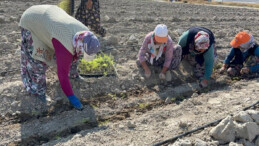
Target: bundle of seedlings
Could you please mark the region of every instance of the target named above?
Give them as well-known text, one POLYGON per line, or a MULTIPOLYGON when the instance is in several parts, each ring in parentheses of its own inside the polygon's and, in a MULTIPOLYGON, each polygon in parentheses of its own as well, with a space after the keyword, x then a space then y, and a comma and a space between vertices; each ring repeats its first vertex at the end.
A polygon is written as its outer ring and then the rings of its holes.
POLYGON ((109 55, 102 53, 98 53, 94 60, 88 61, 84 59, 81 59, 81 61, 78 67, 79 67, 80 75, 87 77, 93 77, 110 76, 116 76, 116 72, 114 58, 111 54, 109 55))

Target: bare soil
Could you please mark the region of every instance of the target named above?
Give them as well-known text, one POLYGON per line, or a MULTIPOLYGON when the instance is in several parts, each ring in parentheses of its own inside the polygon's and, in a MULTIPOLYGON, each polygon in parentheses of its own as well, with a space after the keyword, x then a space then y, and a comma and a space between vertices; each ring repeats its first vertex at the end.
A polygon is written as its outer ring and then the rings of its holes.
MULTIPOLYGON (((216 69, 213 75, 208 88, 200 89, 196 80, 192 75, 192 69, 188 63, 183 60, 178 69, 172 72, 172 81, 162 81, 157 78, 161 68, 153 68, 152 77, 148 80, 144 78, 143 70, 136 65, 136 56, 146 34, 154 29, 157 24, 163 23, 168 26, 170 35, 175 43, 183 32, 191 26, 203 26, 212 30, 216 38, 219 63, 223 60, 230 48, 229 43, 238 31, 250 31, 256 40, 259 40, 259 10, 255 9, 223 7, 162 2, 147 0, 100 0, 102 25, 107 29, 107 36, 100 39, 103 53, 110 53, 115 57, 116 67, 118 73, 117 77, 86 78, 82 80, 71 80, 74 92, 81 100, 85 107, 83 111, 77 111, 71 107, 59 84, 55 68, 50 67, 47 73, 47 94, 52 100, 49 104, 44 104, 37 98, 27 93, 23 88, 20 73, 20 30, 18 26, 19 20, 23 12, 30 6, 40 4, 57 4, 57 1, 45 0, 0 0, 0 74, 0 145, 111 145, 152 145, 187 131, 224 117, 230 114, 240 111, 245 107, 259 101, 259 78, 250 79, 232 80, 228 76, 218 74, 216 69)), ((206 130, 196 134, 196 137, 206 141, 213 141, 206 130)), ((77 7, 80 0, 76 0, 77 7)))

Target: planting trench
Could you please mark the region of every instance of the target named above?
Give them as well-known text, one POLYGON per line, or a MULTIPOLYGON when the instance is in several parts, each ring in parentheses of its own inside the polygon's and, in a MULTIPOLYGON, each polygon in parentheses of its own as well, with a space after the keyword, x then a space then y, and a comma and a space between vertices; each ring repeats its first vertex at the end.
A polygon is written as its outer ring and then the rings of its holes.
MULTIPOLYGON (((173 136, 206 124, 209 122, 219 119, 243 109, 243 107, 247 106, 257 101, 258 89, 249 97, 243 98, 245 93, 233 96, 226 95, 225 92, 232 94, 236 92, 243 92, 252 87, 239 88, 239 90, 231 89, 232 87, 239 86, 238 83, 230 88, 226 88, 223 90, 215 90, 206 94, 202 94, 185 100, 178 105, 174 103, 171 104, 159 103, 160 105, 143 113, 136 108, 134 112, 124 120, 113 121, 109 121, 103 126, 88 130, 81 131, 74 135, 45 144, 50 145, 54 144, 61 145, 69 145, 73 143, 93 145, 98 144, 115 145, 119 143, 123 145, 133 144, 140 145, 150 145, 155 143, 172 137, 173 136), (241 103, 237 100, 241 98, 245 102, 241 103), (230 103, 234 107, 228 108, 230 103)), ((159 98, 154 93, 144 95, 145 99, 159 98)), ((258 83, 258 80, 253 81, 258 83)), ((206 136, 207 139, 210 136, 206 136)))
MULTIPOLYGON (((229 42, 238 31, 248 30, 254 33, 255 40, 259 40, 258 17, 259 11, 255 9, 229 8, 197 5, 168 3, 160 3, 148 0, 101 0, 102 24, 107 30, 107 37, 100 38, 102 50, 107 54, 111 53, 114 57, 117 64, 118 77, 87 78, 81 81, 71 80, 76 95, 82 100, 85 107, 84 111, 76 111, 69 104, 61 89, 54 69, 50 68, 47 73, 47 95, 53 100, 45 106, 38 99, 26 93, 23 88, 19 71, 19 62, 20 56, 19 47, 20 31, 18 25, 19 19, 23 11, 31 5, 40 4, 56 4, 56 1, 38 0, 21 0, 8 1, 0 0, 0 23, 1 27, 0 48, 1 57, 0 62, 0 114, 0 145, 14 144, 21 145, 37 145, 41 144, 52 145, 151 145, 162 141, 215 120, 220 119, 258 101, 258 79, 233 81, 226 77, 214 73, 210 88, 199 89, 196 80, 191 75, 192 69, 183 61, 178 70, 172 72, 172 82, 164 82, 157 79, 160 69, 155 69, 150 80, 146 80, 143 75, 143 71, 136 65, 136 55, 146 33, 153 30, 156 24, 164 22, 168 27, 171 36, 175 43, 183 31, 193 25, 201 25, 209 28, 215 33, 218 49, 218 57, 221 62, 229 50, 229 42)), ((205 133, 201 138, 211 140, 205 133)), ((77 6, 79 1, 75 1, 77 6)))
MULTIPOLYGON (((147 89, 142 90, 136 90, 127 92, 122 94, 130 97, 117 97, 117 95, 114 95, 116 99, 110 96, 93 98, 89 100, 83 100, 83 104, 87 107, 82 111, 76 111, 70 108, 66 105, 62 105, 60 103, 50 106, 48 110, 41 113, 35 111, 31 113, 22 113, 11 115, 5 115, 4 120, 2 117, 1 122, 2 128, 0 133, 7 135, 12 135, 21 131, 26 130, 22 135, 16 135, 15 137, 11 138, 9 142, 14 141, 18 141, 14 143, 16 143, 25 145, 30 144, 40 144, 56 138, 56 136, 67 136, 74 133, 87 129, 95 127, 103 123, 111 122, 115 122, 126 119, 136 112, 139 114, 143 113, 157 107, 165 105, 164 101, 155 97, 148 99, 142 97, 148 94, 154 94, 154 92, 147 89), (107 109, 106 105, 111 109, 104 114, 102 111, 103 105, 107 109), (118 109, 118 104, 123 101, 124 105, 118 109), (56 128, 49 129, 49 125, 56 128), (95 107, 95 111, 93 111, 93 107, 95 107), (141 107, 141 102, 143 104, 141 107), (126 100, 130 99, 130 101, 126 100)), ((192 91, 191 88, 184 92, 188 92, 189 95, 192 91)), ((4 139, 2 144, 7 144, 8 140, 4 139)), ((167 92, 172 92, 172 89, 167 89, 167 92)), ((185 93, 177 93, 183 95, 185 93)), ((162 95, 160 98, 164 96, 162 95)), ((178 90, 174 91, 177 92, 178 90)))

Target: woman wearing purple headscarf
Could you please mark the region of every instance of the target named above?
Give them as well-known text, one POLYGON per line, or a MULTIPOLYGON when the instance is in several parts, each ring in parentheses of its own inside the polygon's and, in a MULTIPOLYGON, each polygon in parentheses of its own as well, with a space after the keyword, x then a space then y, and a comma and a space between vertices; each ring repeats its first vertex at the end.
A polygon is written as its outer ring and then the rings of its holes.
POLYGON ((57 73, 61 87, 71 103, 75 108, 80 110, 82 109, 82 105, 78 98, 74 94, 69 81, 69 75, 73 78, 79 78, 79 75, 77 71, 77 67, 80 55, 84 52, 89 55, 96 54, 100 48, 99 42, 96 36, 83 24, 69 15, 59 7, 52 5, 37 5, 31 7, 24 12, 20 20, 19 26, 21 27, 21 72, 22 80, 27 91, 39 97, 42 101, 46 102, 46 76, 45 74, 48 66, 57 66, 57 73))

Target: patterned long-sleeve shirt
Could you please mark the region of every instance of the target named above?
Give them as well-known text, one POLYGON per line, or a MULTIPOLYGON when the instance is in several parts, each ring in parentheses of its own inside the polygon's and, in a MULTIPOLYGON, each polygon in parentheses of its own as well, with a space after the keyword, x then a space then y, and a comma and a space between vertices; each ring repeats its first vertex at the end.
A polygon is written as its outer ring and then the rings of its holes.
MULTIPOLYGON (((139 51, 138 56, 139 61, 141 62, 146 61, 145 57, 147 52, 148 53, 151 54, 150 49, 149 51, 148 44, 149 44, 151 39, 154 32, 151 32, 147 34, 143 42, 142 46, 139 51)), ((174 47, 173 42, 170 36, 168 36, 168 39, 166 49, 163 53, 165 53, 165 61, 163 66, 165 67, 169 67, 173 58, 173 53, 174 47)))

